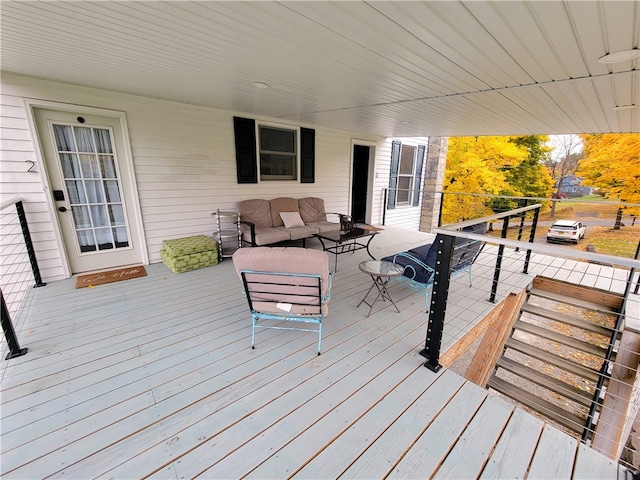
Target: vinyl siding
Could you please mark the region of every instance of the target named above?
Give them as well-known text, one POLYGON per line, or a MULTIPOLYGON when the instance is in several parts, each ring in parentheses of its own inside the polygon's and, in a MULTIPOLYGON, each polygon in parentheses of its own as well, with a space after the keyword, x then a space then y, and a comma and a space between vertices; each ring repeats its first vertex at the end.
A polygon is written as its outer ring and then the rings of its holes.
MULTIPOLYGON (((375 179, 375 191, 378 195, 374 203, 376 217, 381 224, 385 207, 384 203, 384 191, 389 188, 390 163, 391 155, 391 144, 394 139, 390 138, 385 140, 376 153, 376 171, 379 177, 375 179)), ((397 206, 393 209, 386 211, 385 220, 385 225, 400 227, 413 230, 419 230, 420 226, 422 203, 422 198, 419 205, 414 207, 410 205, 397 206)), ((401 137, 403 138, 394 138, 404 144, 416 146, 421 145, 428 146, 429 138, 417 138, 401 137)), ((425 187, 424 176, 426 171, 427 159, 427 152, 425 149, 425 156, 422 177, 422 187, 425 187)))
MULTIPOLYGON (((2 201, 18 195, 24 200, 44 281, 51 281, 65 277, 65 267, 61 258, 58 229, 43 186, 43 170, 39 164, 35 169, 40 173, 27 172, 26 160, 36 160, 36 140, 30 126, 24 100, 28 98, 125 112, 139 198, 142 221, 150 263, 159 262, 162 240, 197 234, 211 234, 215 225, 210 213, 218 209, 234 209, 236 201, 253 198, 261 198, 317 196, 324 198, 327 211, 349 213, 352 154, 352 139, 374 143, 376 151, 372 216, 374 225, 381 223, 383 190, 388 187, 390 140, 348 132, 316 128, 316 181, 312 184, 279 181, 240 185, 236 183, 233 117, 243 113, 225 111, 78 86, 67 85, 7 74, 2 77, 2 159, 0 184, 2 201)), ((397 208, 390 224, 410 227, 419 225, 419 208, 409 213, 397 208)), ((287 124, 281 120, 255 118, 274 123, 287 124)), ((294 125, 314 128, 314 125, 294 125)))

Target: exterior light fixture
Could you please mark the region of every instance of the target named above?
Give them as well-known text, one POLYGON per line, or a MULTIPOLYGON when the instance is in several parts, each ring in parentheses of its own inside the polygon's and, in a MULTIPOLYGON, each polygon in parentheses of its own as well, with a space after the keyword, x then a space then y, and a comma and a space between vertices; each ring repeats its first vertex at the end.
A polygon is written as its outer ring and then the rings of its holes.
POLYGON ((607 64, 623 62, 632 60, 636 58, 640 57, 640 49, 636 49, 624 50, 619 51, 610 53, 603 56, 598 59, 599 63, 607 64))
POLYGON ((257 82, 257 81, 250 84, 254 87, 260 89, 266 89, 270 88, 270 85, 266 83, 262 82, 257 82))

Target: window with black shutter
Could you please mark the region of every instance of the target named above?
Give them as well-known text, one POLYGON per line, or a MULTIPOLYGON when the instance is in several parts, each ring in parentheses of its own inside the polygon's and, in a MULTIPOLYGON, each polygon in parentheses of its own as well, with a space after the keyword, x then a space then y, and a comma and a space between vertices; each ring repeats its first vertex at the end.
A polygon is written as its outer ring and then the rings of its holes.
POLYGON ((298 180, 302 183, 313 183, 315 179, 315 130, 306 128, 299 129, 285 126, 277 126, 269 124, 258 124, 252 119, 234 117, 237 172, 238 183, 255 183, 259 181, 282 180, 298 180), (300 137, 298 142, 298 130, 300 137))
POLYGON ((423 145, 416 146, 404 144, 398 141, 392 141, 391 161, 389 190, 387 208, 392 209, 398 206, 418 206, 420 199, 420 191, 423 166, 426 147, 423 145))

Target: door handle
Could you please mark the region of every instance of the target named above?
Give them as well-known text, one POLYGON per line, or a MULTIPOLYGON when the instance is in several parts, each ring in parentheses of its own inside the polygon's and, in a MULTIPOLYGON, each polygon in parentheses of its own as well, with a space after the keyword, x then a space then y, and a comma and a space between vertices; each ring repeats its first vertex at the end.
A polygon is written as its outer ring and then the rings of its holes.
POLYGON ((63 206, 59 206, 61 207, 58 207, 58 211, 61 212, 66 212, 67 210, 67 208, 63 206))

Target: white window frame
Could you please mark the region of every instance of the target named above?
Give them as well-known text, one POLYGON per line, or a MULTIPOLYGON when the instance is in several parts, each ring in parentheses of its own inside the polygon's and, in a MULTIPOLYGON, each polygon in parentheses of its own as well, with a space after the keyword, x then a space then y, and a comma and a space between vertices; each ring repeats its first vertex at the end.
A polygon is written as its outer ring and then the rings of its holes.
MULTIPOLYGON (((289 125, 285 125, 262 122, 256 122, 256 139, 258 176, 259 180, 268 182, 277 181, 300 182, 300 150, 301 144, 299 127, 293 127, 289 125), (261 150, 261 128, 266 128, 286 131, 294 133, 295 142, 293 155, 295 171, 292 176, 286 175, 263 175, 262 170, 262 155, 270 152, 261 150)), ((288 154, 290 152, 280 152, 288 154)), ((271 152, 277 154, 278 152, 271 152)))
POLYGON ((400 155, 398 167, 396 195, 396 201, 395 205, 398 207, 407 206, 413 206, 413 192, 415 176, 416 162, 418 149, 417 145, 413 145, 401 143, 400 148, 400 155), (413 150, 412 155, 411 173, 401 173, 402 171, 405 148, 413 150), (409 185, 408 187, 402 186, 401 183, 402 179, 408 179, 409 185), (401 196, 406 195, 406 201, 403 197, 401 201, 401 196))

